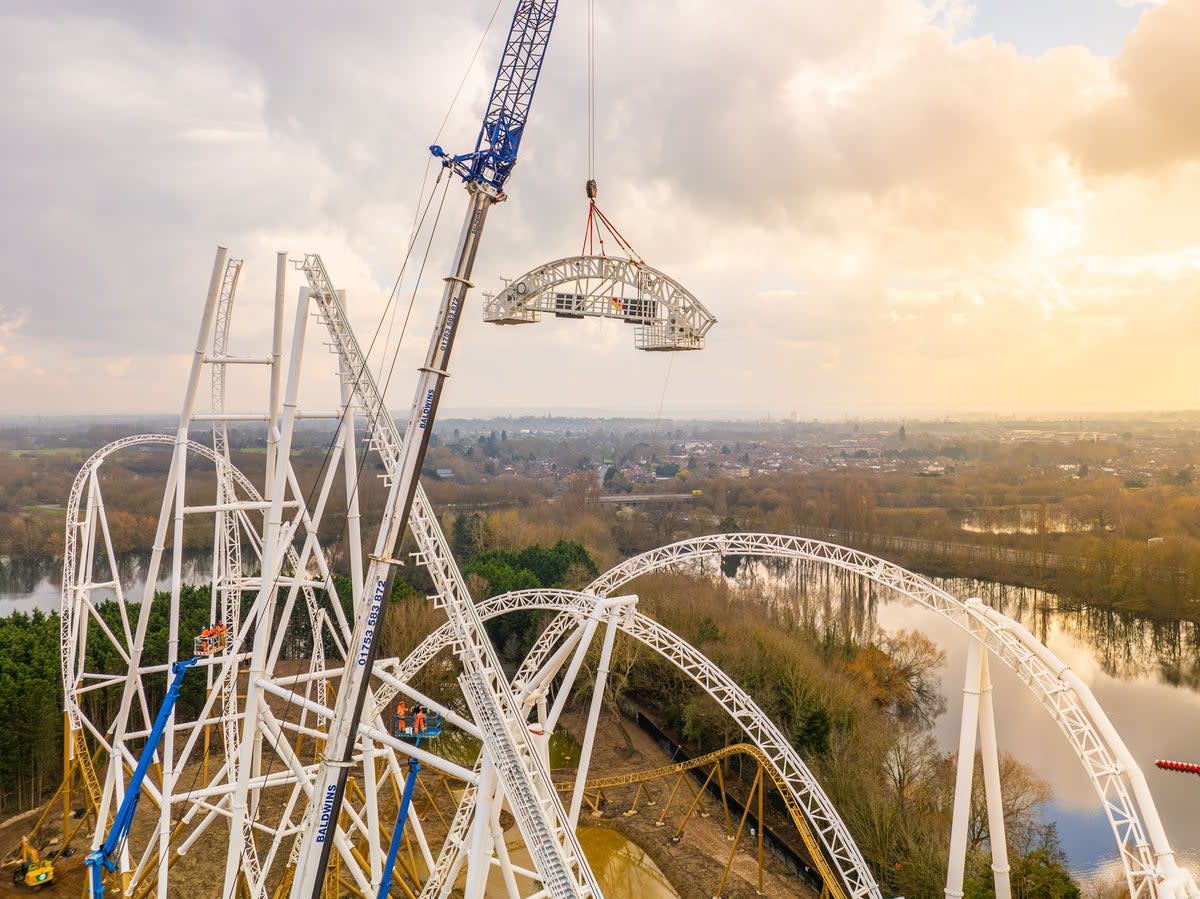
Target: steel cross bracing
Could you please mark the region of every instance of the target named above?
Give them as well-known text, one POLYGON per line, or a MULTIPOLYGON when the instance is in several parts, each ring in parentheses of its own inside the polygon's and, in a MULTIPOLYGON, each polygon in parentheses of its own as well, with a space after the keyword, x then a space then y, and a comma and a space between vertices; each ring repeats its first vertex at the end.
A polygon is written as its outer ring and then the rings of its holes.
MULTIPOLYGON (((96 582, 91 572, 99 540, 110 560, 114 555, 96 474, 106 458, 128 448, 155 445, 174 447, 178 438, 163 433, 126 437, 101 448, 84 464, 73 483, 67 506, 61 622, 65 706, 73 738, 73 752, 80 755, 89 790, 97 807, 106 810, 119 796, 120 784, 114 781, 111 762, 107 787, 102 787, 87 757, 84 735, 90 735, 104 753, 131 766, 136 760, 126 746, 126 741, 143 737, 145 731, 131 730, 119 720, 110 734, 82 716, 78 698, 90 690, 127 679, 126 675, 89 674, 84 665, 87 622, 101 629, 133 673, 139 664, 136 655, 140 640, 121 603, 122 635, 110 632, 90 598, 91 591, 101 588, 114 589, 119 599, 123 596, 115 569, 110 580, 96 582), (81 502, 87 492, 86 515, 81 515, 81 502)), ((232 632, 225 651, 205 665, 211 677, 214 671, 219 690, 211 691, 200 718, 209 721, 213 703, 221 696, 223 712, 218 716, 224 739, 225 761, 217 779, 236 780, 241 717, 236 706, 230 711, 227 700, 236 697, 237 665, 248 656, 242 649, 245 632, 232 632)), ((237 511, 242 528, 257 550, 259 538, 245 509, 261 509, 265 504, 254 485, 235 467, 207 446, 188 440, 186 450, 213 463, 218 480, 233 485, 229 505, 244 507, 237 511)), ((302 592, 313 629, 315 650, 309 666, 324 667, 322 647, 327 633, 340 647, 346 626, 336 627, 317 603, 311 583, 293 576, 290 580, 289 601, 302 592)), ((310 544, 300 553, 290 546, 286 554, 290 571, 302 572, 314 549, 310 544)), ((248 873, 258 878, 257 854, 252 841, 243 845, 242 861, 248 873)), ((227 585, 238 591, 260 587, 262 578, 243 576, 227 585)), ((140 677, 132 685, 144 718, 150 720, 140 677)), ((145 783, 146 792, 158 802, 163 798, 152 783, 145 783)), ((316 677, 318 701, 323 701, 324 675, 316 677)), ((317 553, 318 566, 325 571, 321 585, 328 586, 327 567, 317 553)), ((166 666, 151 666, 142 670, 143 676, 166 666)), ((103 833, 106 814, 101 813, 98 833, 103 833)), ((257 607, 250 609, 249 620, 253 621, 259 614, 257 607)), ((183 819, 189 822, 199 807, 194 807, 183 819)), ((305 513, 302 517, 309 528, 314 524, 305 513)))
MULTIPOLYGON (((561 825, 565 815, 552 782, 531 745, 507 681, 485 631, 432 508, 418 482, 408 522, 420 551, 419 560, 429 571, 436 588, 435 604, 446 609, 458 654, 466 672, 488 688, 498 706, 482 726, 490 747, 519 764, 497 768, 540 873, 547 878, 547 888, 571 880, 571 895, 600 894, 572 830, 561 825), (551 834, 556 838, 548 844, 543 835, 551 834)), ((332 338, 332 349, 341 357, 341 371, 349 373, 350 386, 368 427, 368 447, 379 453, 388 472, 393 474, 401 456, 402 442, 331 281, 318 256, 306 256, 301 264, 319 313, 332 338)), ((386 685, 377 692, 374 712, 385 710, 396 690, 386 685)))
MULTIPOLYGON (((785 736, 748 695, 728 675, 687 642, 643 614, 631 610, 617 620, 619 629, 661 655, 701 687, 733 717, 771 766, 774 778, 787 785, 795 802, 822 845, 848 896, 878 898, 880 894, 871 872, 832 803, 785 736)), ((530 590, 505 594, 485 600, 476 606, 483 621, 519 610, 545 610, 561 612, 560 617, 578 621, 590 615, 598 599, 595 594, 560 590, 530 590)), ((422 897, 446 896, 457 871, 457 855, 463 850, 462 835, 470 813, 464 798, 450 832, 458 835, 455 841, 446 840, 436 869, 431 875, 422 897)), ((396 675, 409 678, 453 640, 452 629, 444 625, 430 634, 397 668, 396 675)), ((522 665, 527 681, 534 678, 533 665, 522 665)), ((539 668, 550 651, 547 643, 535 665, 539 668)))
POLYGON ((920 576, 866 553, 824 542, 783 535, 757 534, 724 534, 681 541, 628 560, 596 579, 587 589, 605 595, 643 574, 700 558, 729 555, 768 556, 818 561, 858 574, 918 602, 961 628, 1010 668, 1051 715, 1068 740, 1092 782, 1113 831, 1133 899, 1153 896, 1180 899, 1200 896, 1191 875, 1177 863, 1140 768, 1085 683, 1028 632, 1022 625, 980 604, 961 601, 920 576))
POLYGON ((703 348, 705 336, 716 320, 706 307, 679 283, 665 274, 641 262, 623 258, 593 255, 564 258, 548 263, 507 282, 505 289, 496 295, 485 294, 484 320, 499 324, 535 323, 543 313, 569 318, 592 317, 609 318, 638 325, 635 343, 639 350, 691 350, 703 348))

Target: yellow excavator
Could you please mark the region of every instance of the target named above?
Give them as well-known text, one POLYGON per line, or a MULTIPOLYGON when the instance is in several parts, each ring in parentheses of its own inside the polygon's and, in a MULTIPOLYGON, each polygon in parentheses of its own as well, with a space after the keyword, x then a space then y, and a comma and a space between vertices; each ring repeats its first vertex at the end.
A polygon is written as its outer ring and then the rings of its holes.
POLYGON ((42 860, 40 853, 30 845, 27 837, 22 837, 21 850, 21 860, 14 872, 13 883, 35 889, 39 889, 52 883, 54 879, 54 870, 53 863, 50 859, 42 860))

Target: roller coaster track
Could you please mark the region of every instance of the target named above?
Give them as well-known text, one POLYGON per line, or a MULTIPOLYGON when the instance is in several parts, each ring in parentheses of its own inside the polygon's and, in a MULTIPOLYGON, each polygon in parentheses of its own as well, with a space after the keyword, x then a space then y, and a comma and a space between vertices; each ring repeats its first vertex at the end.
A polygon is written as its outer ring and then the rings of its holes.
MULTIPOLYGON (((775 773, 784 779, 829 853, 833 868, 839 873, 838 882, 850 899, 877 899, 881 895, 872 873, 827 795, 786 738, 744 690, 690 644, 641 613, 631 612, 619 625, 621 631, 662 656, 705 691, 736 721, 748 738, 760 746, 775 773)), ((596 599, 595 594, 563 590, 542 589, 508 593, 482 601, 476 610, 483 621, 518 610, 541 610, 585 615, 596 599)), ((448 622, 434 631, 395 667, 395 677, 409 680, 444 647, 453 645, 454 632, 448 622)), ((427 884, 426 896, 437 895, 436 889, 427 884)), ((444 870, 451 872, 449 861, 444 870)))
MULTIPOLYGON (((838 899, 845 899, 846 894, 838 878, 834 875, 815 835, 784 779, 775 771, 766 754, 753 744, 737 743, 685 761, 651 769, 587 781, 584 788, 585 792, 598 793, 604 790, 633 785, 683 774, 690 771, 719 763, 728 758, 742 755, 752 757, 770 777, 787 808, 788 813, 821 877, 829 894, 838 899)), ((569 792, 573 787, 573 782, 567 781, 555 784, 559 792, 569 792)))

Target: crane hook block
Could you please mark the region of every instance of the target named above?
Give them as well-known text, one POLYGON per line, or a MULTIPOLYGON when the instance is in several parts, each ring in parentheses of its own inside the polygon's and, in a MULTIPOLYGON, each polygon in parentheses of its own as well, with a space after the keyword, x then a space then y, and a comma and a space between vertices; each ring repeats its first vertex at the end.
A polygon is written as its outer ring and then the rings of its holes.
POLYGON ((595 179, 588 179, 586 183, 586 194, 588 198, 594 200, 598 194, 598 186, 595 179))

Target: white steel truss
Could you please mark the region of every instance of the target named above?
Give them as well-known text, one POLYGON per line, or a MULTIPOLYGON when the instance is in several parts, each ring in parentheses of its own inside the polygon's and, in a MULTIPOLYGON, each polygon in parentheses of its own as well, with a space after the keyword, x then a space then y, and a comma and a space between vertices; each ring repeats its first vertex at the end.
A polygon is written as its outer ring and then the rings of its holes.
POLYGON ((497 294, 485 294, 484 320, 498 324, 519 324, 536 322, 542 313, 564 318, 598 317, 614 319, 638 326, 635 341, 637 349, 652 351, 695 350, 703 348, 705 336, 716 320, 700 301, 674 279, 640 261, 610 256, 576 256, 550 262, 506 283, 505 289, 497 294))
MULTIPOLYGON (((228 845, 236 882, 227 888, 264 898, 271 867, 286 863, 295 840, 315 765, 301 758, 294 744, 322 740, 322 718, 312 710, 326 706, 325 648, 331 647, 340 666, 350 630, 340 604, 319 602, 318 589, 334 595, 328 561, 316 535, 341 461, 350 485, 358 475, 349 413, 343 408, 330 466, 309 495, 303 493, 290 461, 290 433, 284 438, 277 422, 296 418, 295 391, 281 396, 284 255, 277 256, 276 325, 271 355, 239 358, 229 354, 229 324, 239 264, 218 251, 178 431, 173 435, 143 435, 120 440, 98 451, 81 469, 68 498, 61 619, 62 666, 71 752, 77 754, 99 814, 98 842, 123 793, 173 660, 192 655, 194 633, 180 631, 183 531, 206 517, 214 537, 211 592, 205 621, 222 621, 229 627, 222 651, 202 661, 188 680, 205 679, 202 707, 172 718, 143 791, 158 811, 153 836, 122 848, 119 868, 124 884, 161 897, 171 896, 170 865, 224 819, 233 825, 228 845), (117 564, 100 478, 103 463, 117 453, 155 450, 170 450, 171 464, 142 596, 128 597, 117 564), (313 649, 295 681, 296 704, 284 718, 259 698, 277 676, 287 630, 272 623, 289 621, 302 601, 313 649), (259 421, 267 431, 266 487, 260 492, 229 460, 226 420, 259 421), (270 367, 266 412, 226 413, 224 368, 238 363, 270 367), (144 655, 153 597, 168 553, 167 655, 151 664, 144 655), (207 366, 214 372, 212 413, 194 412, 201 372, 207 366), (212 467, 207 498, 188 487, 189 459, 212 467), (189 438, 188 432, 202 421, 216 424, 212 449, 189 438), (256 688, 239 687, 239 667, 249 664, 256 688), (105 760, 99 775, 89 764, 93 751, 105 760), (243 570, 242 552, 253 552, 252 572, 243 570), (238 613, 243 595, 255 597, 242 616, 238 613), (273 791, 268 811, 259 797, 273 791)), ((343 876, 368 892, 383 854, 373 796, 348 807, 349 824, 335 838, 344 859, 343 876), (373 837, 365 864, 359 864, 351 840, 360 831, 373 837)), ((386 724, 372 720, 382 738, 365 740, 362 780, 398 784, 404 776, 386 724)), ((356 522, 347 521, 352 563, 360 541, 356 522)), ((413 832, 423 856, 433 857, 418 821, 413 832)), ((297 327, 291 363, 297 373, 303 328, 297 327)))
MULTIPOLYGON (((748 738, 763 752, 820 839, 841 882, 833 886, 837 895, 843 887, 848 897, 877 897, 881 895, 868 866, 826 794, 785 736, 745 691, 704 655, 668 629, 632 608, 627 597, 618 597, 620 613, 609 616, 602 610, 607 601, 593 593, 561 590, 530 590, 503 594, 479 603, 480 618, 487 620, 520 610, 543 610, 560 612, 550 626, 560 637, 573 627, 577 631, 606 617, 619 630, 657 652, 702 688, 740 725, 748 738)), ((552 666, 552 641, 539 641, 537 650, 528 657, 513 681, 528 711, 543 698, 540 690, 565 662, 565 656, 552 666)), ((411 678, 453 639, 450 628, 444 626, 433 632, 394 670, 398 680, 411 678)), ((448 896, 459 854, 465 847, 457 840, 447 840, 435 871, 422 896, 448 896)), ((451 833, 463 833, 474 812, 469 802, 473 797, 463 797, 451 833)), ((539 717, 540 728, 549 736, 558 718, 552 713, 539 717)), ((592 635, 583 632, 576 645, 576 658, 581 661, 592 635)), ((568 691, 575 680, 576 663, 562 678, 568 691)), ((583 799, 576 784, 573 803, 583 799)), ((565 695, 555 697, 555 706, 560 709, 565 695)))
MULTIPOLYGON (((238 263, 229 263, 221 249, 215 263, 179 427, 174 435, 147 435, 111 444, 85 465, 71 494, 64 579, 63 668, 74 741, 108 756, 106 772, 92 779, 102 822, 94 841, 119 801, 154 710, 155 697, 172 661, 191 654, 191 634, 179 632, 184 520, 208 515, 214 537, 212 612, 236 623, 222 652, 198 665, 207 683, 203 707, 195 714, 176 711, 158 751, 159 765, 141 787, 157 809, 158 824, 151 839, 123 848, 120 869, 126 887, 169 897, 171 861, 204 842, 218 820, 230 825, 224 891, 266 897, 280 867, 294 864, 319 763, 300 754, 296 742, 320 745, 332 712, 324 687, 341 673, 351 630, 339 603, 318 604, 315 588, 335 596, 328 563, 317 535, 339 464, 345 472, 349 519, 356 518, 355 408, 362 412, 370 448, 380 453, 389 476, 401 442, 344 314, 344 308, 317 256, 300 263, 310 286, 301 291, 289 358, 281 356, 285 257, 277 257, 276 334, 269 357, 230 356, 229 327, 238 263), (97 560, 114 559, 97 472, 111 454, 149 446, 171 449, 172 459, 138 622, 118 603, 123 624, 114 630, 92 606, 94 592, 107 585, 122 596, 119 576, 96 576, 97 560), (299 411, 299 375, 309 309, 329 328, 342 382, 342 403, 331 461, 313 492, 305 496, 290 463, 291 437, 299 411), (268 452, 264 486, 258 491, 229 461, 226 421, 264 422, 268 452), (240 363, 266 364, 272 375, 266 412, 226 411, 225 366, 240 363), (147 665, 141 654, 161 559, 172 558, 168 605, 169 649, 166 661, 147 665), (299 596, 308 606, 314 655, 299 675, 278 667, 286 628, 265 627, 266 622, 288 621, 299 596), (189 486, 189 457, 212 465, 218 496, 198 501, 189 486), (89 637, 107 643, 121 660, 122 674, 87 667, 89 637), (112 688, 121 692, 117 714, 94 719, 83 711, 87 695, 112 688), (199 375, 208 366, 214 373, 212 413, 195 412, 199 375), (217 423, 216 451, 189 438, 188 432, 198 423, 217 423), (230 560, 235 524, 239 553, 248 545, 255 554, 253 576, 230 560), (221 735, 214 773, 208 766, 209 732, 221 735), (232 596, 245 596, 249 605, 239 620, 232 596), (286 392, 279 385, 285 361, 289 372, 286 392), (321 647, 334 647, 328 671, 321 647)), ((438 590, 434 603, 447 610, 457 629, 456 649, 474 659, 461 678, 463 707, 449 708, 415 694, 460 729, 484 740, 492 773, 491 816, 497 825, 503 802, 514 810, 534 854, 563 864, 543 864, 529 891, 561 896, 600 895, 537 746, 518 719, 518 709, 431 508, 420 490, 410 524, 438 590)), ((393 737, 390 711, 368 690, 367 708, 380 712, 363 718, 356 741, 355 776, 365 789, 332 830, 342 877, 366 895, 376 892, 390 834, 376 797, 387 784, 398 789, 404 778, 402 758, 417 755, 426 767, 475 784, 478 775, 393 737)), ((498 830, 480 843, 479 862, 464 867, 475 883, 506 850, 498 830)), ((432 869, 435 858, 419 817, 409 819, 420 854, 432 869)), ((362 571, 361 541, 356 527, 349 538, 352 570, 362 571)))
POLYGON ((957 625, 1009 668, 1039 701, 1064 733, 1095 788, 1112 830, 1133 899, 1152 896, 1167 899, 1195 899, 1200 893, 1190 873, 1177 863, 1141 769, 1085 683, 1022 625, 979 603, 963 602, 920 576, 884 560, 847 547, 786 535, 735 533, 689 539, 645 553, 620 564, 596 579, 587 590, 606 596, 641 575, 705 557, 739 555, 812 560, 855 573, 915 601, 957 625))
MULTIPOLYGON (((62 615, 63 670, 73 747, 89 743, 109 755, 104 776, 91 778, 102 823, 115 807, 153 711, 151 699, 191 635, 178 632, 183 519, 211 515, 215 540, 213 610, 235 622, 227 647, 202 665, 208 686, 202 709, 190 721, 174 720, 158 756, 162 773, 143 786, 159 813, 152 837, 125 851, 121 866, 131 882, 159 897, 172 896, 167 859, 199 846, 216 821, 227 821, 231 831, 224 888, 263 898, 296 856, 318 762, 298 744, 321 742, 333 710, 324 686, 342 674, 351 629, 338 602, 320 603, 316 590, 333 592, 328 563, 317 534, 340 463, 349 497, 358 465, 351 424, 356 410, 389 476, 399 455, 400 438, 319 257, 307 257, 301 265, 308 283, 298 306, 286 392, 282 388, 282 256, 277 261, 276 331, 271 355, 255 358, 230 356, 228 325, 235 281, 223 254, 218 254, 178 433, 128 438, 104 448, 85 464, 69 498, 62 615), (126 607, 119 575, 100 571, 114 555, 98 471, 111 454, 151 445, 173 450, 143 603, 135 617, 126 607), (289 461, 306 320, 310 308, 329 329, 343 387, 331 465, 311 495, 304 495, 289 461), (216 382, 211 415, 193 411, 201 369, 243 362, 269 365, 272 380, 264 413, 229 413, 216 382), (229 462, 227 437, 211 450, 188 437, 191 425, 239 418, 266 423, 269 462, 261 491, 229 462), (167 660, 147 665, 141 655, 160 562, 172 553, 167 660), (300 669, 279 667, 285 629, 260 625, 287 619, 300 601, 307 607, 314 658, 300 669), (215 502, 197 502, 184 487, 190 457, 213 467, 218 493, 215 502), (223 736, 215 768, 185 787, 184 771, 191 778, 210 730, 223 736), (99 641, 111 646, 128 671, 90 670, 88 648, 99 641), (122 689, 115 715, 95 719, 84 711, 91 693, 122 689), (112 590, 120 601, 116 627, 96 609, 99 589, 112 590), (248 575, 230 556, 234 520, 239 551, 250 548, 259 571, 248 575), (239 697, 238 666, 249 667, 244 700, 239 697), (233 596, 254 597, 239 618, 233 596)), ((565 880, 555 882, 555 866, 540 865, 520 888, 520 895, 600 895, 573 836, 579 789, 564 808, 548 775, 547 743, 570 692, 551 685, 574 682, 589 648, 601 636, 601 661, 592 693, 602 692, 604 659, 618 630, 654 649, 697 683, 733 717, 765 755, 820 840, 837 882, 834 892, 854 897, 878 897, 878 888, 836 810, 786 739, 738 685, 680 637, 635 610, 632 598, 610 596, 638 575, 711 555, 737 555, 808 559, 852 571, 917 601, 953 621, 1013 670, 1056 719, 1102 796, 1134 897, 1198 897, 1190 875, 1176 864, 1140 772, 1085 685, 1019 625, 984 607, 961 602, 920 577, 874 557, 831 544, 779 535, 729 534, 684 541, 627 561, 598 578, 585 592, 533 591, 473 603, 428 500, 419 488, 409 524, 447 620, 406 658, 377 661, 353 760, 366 793, 332 828, 343 877, 361 893, 374 895, 389 836, 375 796, 403 780, 403 758, 411 756, 466 783, 459 809, 440 848, 425 836, 420 816, 411 817, 412 835, 427 869, 422 896, 445 896, 462 884, 474 899, 492 867, 508 862, 498 815, 507 802, 529 843, 544 843, 544 858, 563 857, 565 880), (397 692, 429 706, 486 747, 473 771, 393 737, 390 706, 397 692), (534 608, 560 611, 510 683, 483 636, 483 620, 511 611, 534 608), (440 651, 448 648, 464 662, 459 697, 437 703, 412 687, 414 676, 440 651)), ((586 714, 585 749, 595 731, 595 703, 586 714)), ((361 572, 360 541, 355 530, 351 562, 361 572)))
MULTIPOLYGON (((419 559, 431 575, 436 588, 435 605, 444 609, 455 632, 455 651, 464 670, 460 682, 465 699, 484 738, 488 762, 497 775, 548 892, 553 896, 600 896, 599 888, 581 850, 572 827, 566 826, 565 813, 549 773, 521 720, 509 685, 433 511, 418 482, 408 523, 420 548, 419 559)), ((352 396, 364 414, 368 430, 368 446, 381 454, 387 474, 394 475, 401 459, 401 438, 346 317, 345 310, 319 256, 309 254, 300 265, 309 283, 307 296, 313 299, 331 336, 331 350, 338 354, 348 395, 352 396)), ((308 812, 310 829, 316 827, 320 803, 311 800, 308 812)), ((476 859, 474 877, 479 879, 491 864, 476 859)), ((503 852, 503 841, 490 840, 491 850, 503 852)), ((467 228, 480 212, 468 210, 467 228)), ((411 415, 423 414, 415 403, 411 415)), ((487 198, 475 196, 476 207, 487 198)))

